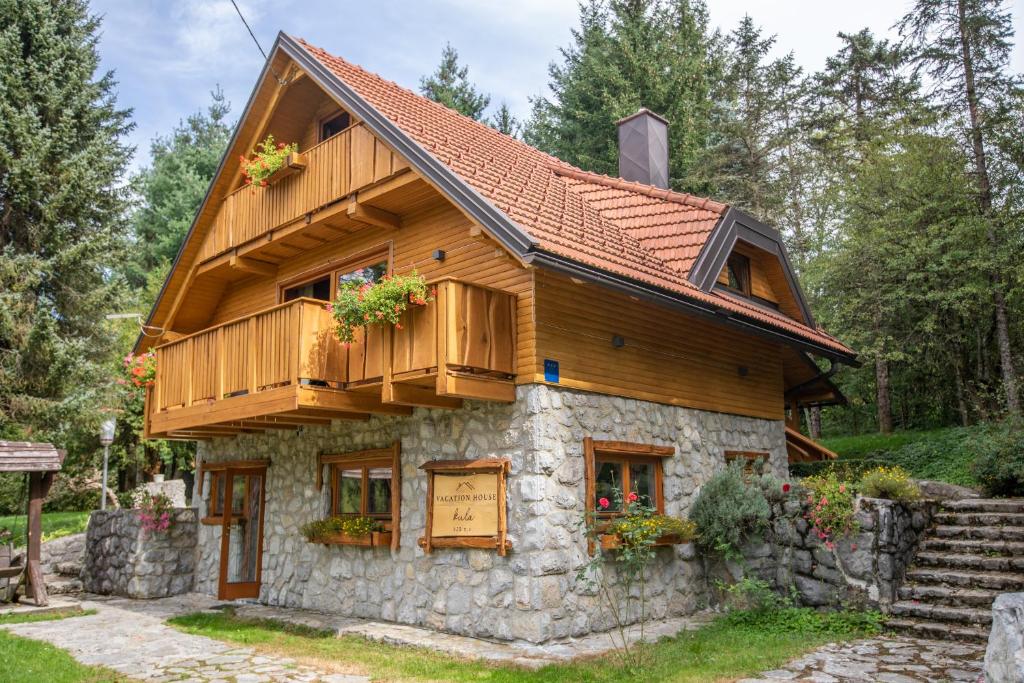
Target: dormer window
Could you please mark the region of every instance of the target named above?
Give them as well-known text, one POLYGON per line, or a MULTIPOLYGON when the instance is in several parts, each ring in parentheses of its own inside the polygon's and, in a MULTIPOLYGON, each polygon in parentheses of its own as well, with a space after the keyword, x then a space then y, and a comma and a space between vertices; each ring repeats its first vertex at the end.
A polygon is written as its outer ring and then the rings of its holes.
POLYGON ((350 116, 346 111, 341 113, 323 121, 321 125, 320 139, 321 143, 346 129, 350 126, 350 116))
POLYGON ((751 276, 750 259, 745 255, 738 253, 734 251, 729 257, 727 263, 727 270, 728 282, 727 287, 737 293, 747 297, 751 297, 751 276))

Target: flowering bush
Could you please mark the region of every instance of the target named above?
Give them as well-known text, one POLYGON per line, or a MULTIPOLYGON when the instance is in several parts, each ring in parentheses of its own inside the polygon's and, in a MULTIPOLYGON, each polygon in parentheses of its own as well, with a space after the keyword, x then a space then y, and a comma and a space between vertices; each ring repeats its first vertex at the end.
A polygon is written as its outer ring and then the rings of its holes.
POLYGON ((861 495, 873 498, 881 498, 899 501, 911 501, 919 499, 921 495, 920 489, 912 479, 907 471, 900 467, 889 467, 881 466, 864 473, 859 482, 857 487, 861 495))
POLYGON ((138 515, 145 532, 167 532, 172 526, 171 514, 173 505, 169 497, 161 493, 152 494, 147 490, 143 495, 140 503, 138 515))
POLYGON ((803 479, 801 483, 808 490, 807 503, 809 508, 804 517, 812 524, 812 531, 830 550, 834 548, 834 540, 855 531, 857 526, 854 514, 855 493, 852 485, 842 481, 834 471, 824 473, 803 479))
POLYGON ((287 144, 283 143, 275 143, 273 135, 268 135, 264 142, 258 143, 250 159, 241 154, 240 161, 246 184, 257 184, 261 186, 267 186, 267 180, 271 175, 282 167, 287 157, 297 151, 298 147, 296 143, 287 144))
POLYGON ((157 365, 156 356, 154 352, 151 351, 146 353, 136 355, 129 353, 123 360, 123 365, 128 376, 127 380, 121 382, 126 384, 129 383, 137 387, 145 387, 152 386, 155 381, 157 365))
POLYGON ((336 334, 343 343, 349 344, 353 342, 356 329, 372 324, 390 324, 401 330, 400 317, 410 305, 424 305, 434 300, 436 289, 429 290, 423 277, 413 271, 409 276, 385 275, 376 283, 359 280, 348 282, 340 286, 336 300, 327 306, 337 322, 336 334))
POLYGON ((380 523, 370 517, 335 517, 309 522, 301 527, 301 532, 306 539, 311 542, 319 542, 328 537, 343 534, 354 537, 363 537, 368 535, 372 532, 380 529, 380 523))

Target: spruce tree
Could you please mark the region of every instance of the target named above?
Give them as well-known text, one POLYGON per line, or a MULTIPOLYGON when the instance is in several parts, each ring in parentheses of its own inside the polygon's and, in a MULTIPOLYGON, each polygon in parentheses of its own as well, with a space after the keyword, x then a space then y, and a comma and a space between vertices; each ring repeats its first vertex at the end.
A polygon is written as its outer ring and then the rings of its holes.
POLYGON ((513 137, 518 137, 522 129, 522 124, 513 114, 505 102, 503 102, 496 113, 488 120, 488 124, 500 132, 513 137))
POLYGON ((434 73, 420 80, 420 93, 430 99, 457 111, 461 114, 480 121, 491 97, 478 91, 473 83, 468 80, 468 67, 460 65, 457 51, 451 44, 447 44, 442 52, 441 61, 434 73))
POLYGON ((129 111, 117 108, 113 74, 98 72, 97 40, 100 23, 82 0, 0 0, 0 436, 54 441, 70 450, 69 466, 81 451, 95 447, 95 431, 114 352, 113 334, 103 315, 118 307, 122 290, 115 272, 124 255, 126 191, 120 184, 130 152, 123 139, 131 127, 129 111))

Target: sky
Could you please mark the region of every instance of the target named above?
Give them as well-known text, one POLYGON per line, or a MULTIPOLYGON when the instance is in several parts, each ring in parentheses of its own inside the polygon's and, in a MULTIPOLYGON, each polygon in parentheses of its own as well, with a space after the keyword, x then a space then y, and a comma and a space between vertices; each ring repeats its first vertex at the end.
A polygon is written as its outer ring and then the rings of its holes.
MULTIPOLYGON (((434 70, 446 41, 456 47, 473 83, 492 96, 492 108, 505 101, 520 119, 529 115, 529 97, 546 93, 548 65, 559 57, 559 48, 569 45, 578 14, 577 0, 418 0, 370 3, 347 0, 237 0, 264 49, 269 50, 278 31, 290 33, 414 90, 422 76, 434 70)), ((183 117, 208 105, 211 90, 220 85, 238 116, 265 61, 228 0, 92 0, 92 10, 103 17, 99 49, 103 68, 114 70, 119 84, 119 104, 133 109, 137 127, 129 140, 138 148, 131 168, 147 165, 152 137, 169 132, 183 117)), ((806 72, 816 72, 839 46, 837 31, 853 32, 867 26, 878 35, 896 37, 892 27, 912 4, 912 0, 707 0, 712 25, 730 31, 748 12, 768 35, 776 35, 776 54, 792 52, 806 72)), ((1018 36, 1024 36, 1024 0, 1009 2, 1018 36)), ((1015 46, 1013 69, 1024 72, 1024 44, 1015 46)))

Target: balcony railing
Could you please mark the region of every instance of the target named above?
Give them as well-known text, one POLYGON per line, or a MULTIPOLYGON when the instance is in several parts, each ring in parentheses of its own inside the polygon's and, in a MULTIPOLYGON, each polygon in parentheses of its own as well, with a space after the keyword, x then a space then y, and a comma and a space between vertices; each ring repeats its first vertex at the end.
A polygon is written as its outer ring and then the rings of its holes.
POLYGON ((362 188, 386 178, 406 168, 407 164, 377 140, 362 122, 301 153, 306 168, 266 187, 242 187, 226 196, 200 253, 200 261, 206 260, 317 210, 362 188))
POLYGON ((404 315, 401 328, 370 326, 349 345, 341 344, 335 335, 335 322, 322 301, 302 298, 189 335, 156 348, 157 370, 155 385, 147 400, 147 421, 152 436, 166 436, 195 427, 253 419, 301 409, 308 400, 314 409, 327 404, 315 398, 316 392, 331 392, 335 399, 329 404, 344 412, 338 397, 355 396, 359 402, 349 412, 394 412, 394 405, 429 405, 452 407, 462 398, 514 401, 515 347, 515 295, 453 280, 437 282, 437 299, 426 306, 410 308, 404 315), (288 386, 303 392, 288 394, 288 386))

